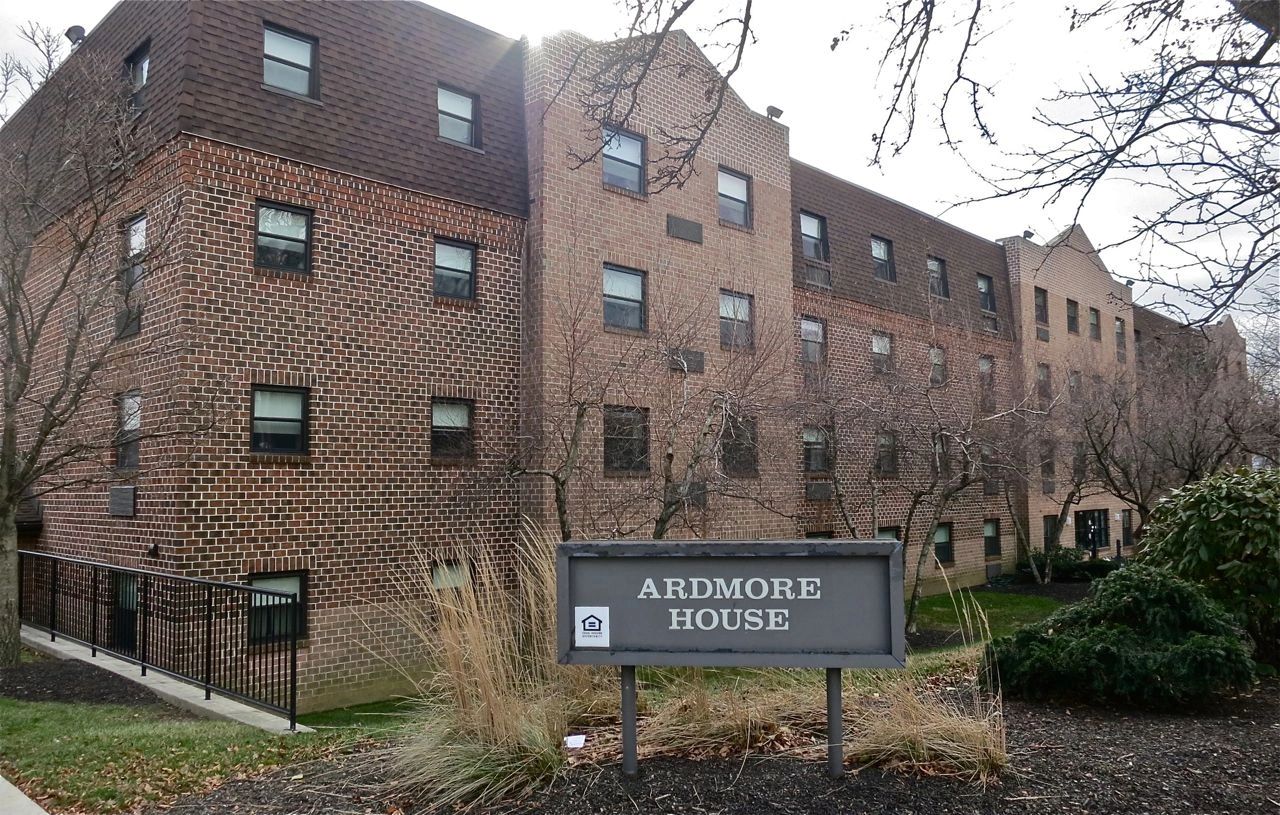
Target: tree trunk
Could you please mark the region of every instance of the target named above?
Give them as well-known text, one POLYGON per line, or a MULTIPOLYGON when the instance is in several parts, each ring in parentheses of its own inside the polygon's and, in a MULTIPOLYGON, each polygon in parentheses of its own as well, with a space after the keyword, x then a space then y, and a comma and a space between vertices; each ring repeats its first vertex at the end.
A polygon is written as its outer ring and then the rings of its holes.
MULTIPOLYGON (((933 549, 933 538, 940 513, 935 511, 929 526, 928 532, 922 541, 915 574, 909 599, 906 615, 905 628, 908 633, 917 633, 917 614, 923 580, 924 568, 933 549)), ((904 553, 908 546, 908 542, 912 535, 914 515, 919 507, 920 499, 914 498, 909 508, 903 534, 904 553)))
POLYGON ((0 509, 0 667, 10 667, 18 664, 20 656, 20 622, 18 610, 19 587, 16 516, 16 506, 9 505, 0 509))

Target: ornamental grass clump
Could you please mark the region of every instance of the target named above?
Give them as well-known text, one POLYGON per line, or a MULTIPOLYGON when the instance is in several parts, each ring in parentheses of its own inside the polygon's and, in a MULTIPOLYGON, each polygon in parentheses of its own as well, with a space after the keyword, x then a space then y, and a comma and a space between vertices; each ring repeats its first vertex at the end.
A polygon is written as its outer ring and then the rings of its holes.
POLYGON ((562 740, 574 725, 616 708, 614 685, 601 670, 557 665, 555 635, 555 541, 528 531, 515 552, 504 555, 482 546, 466 553, 472 566, 467 577, 425 558, 408 569, 399 592, 404 599, 397 614, 427 652, 429 668, 418 683, 421 700, 406 733, 393 751, 392 762, 400 791, 436 810, 522 797, 551 783, 568 764, 562 740))
POLYGON ((1153 709, 1177 709, 1201 703, 1218 696, 1248 689, 1255 677, 1249 647, 1231 617, 1198 586, 1151 566, 1131 565, 1093 583, 1088 597, 1012 634, 993 641, 983 661, 992 682, 998 674, 1000 688, 1009 696, 1070 701, 1115 703, 1153 709))

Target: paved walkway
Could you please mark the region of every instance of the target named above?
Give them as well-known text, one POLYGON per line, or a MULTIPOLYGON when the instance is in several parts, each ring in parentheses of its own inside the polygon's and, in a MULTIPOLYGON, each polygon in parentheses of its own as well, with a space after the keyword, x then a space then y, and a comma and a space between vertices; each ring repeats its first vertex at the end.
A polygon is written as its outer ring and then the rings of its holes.
POLYGON ((21 790, 0 776, 0 812, 4 815, 47 815, 46 811, 30 799, 21 790))
MULTIPOLYGON (((91 648, 63 639, 51 642, 47 633, 23 625, 22 632, 23 644, 42 653, 61 659, 76 659, 89 663, 147 687, 167 702, 203 716, 237 722, 272 733, 289 734, 287 718, 214 694, 210 700, 204 699, 204 689, 150 670, 144 678, 138 665, 119 659, 100 651, 96 657, 91 656, 91 648)), ((0 788, 0 814, 11 815, 2 793, 0 788)), ((313 732, 311 728, 298 724, 296 732, 313 732)))

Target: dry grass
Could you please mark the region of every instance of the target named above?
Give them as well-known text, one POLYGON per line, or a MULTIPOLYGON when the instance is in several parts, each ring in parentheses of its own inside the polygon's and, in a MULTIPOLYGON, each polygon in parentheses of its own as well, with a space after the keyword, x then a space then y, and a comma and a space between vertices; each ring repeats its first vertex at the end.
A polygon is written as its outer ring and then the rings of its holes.
MULTIPOLYGON (((571 763, 616 761, 619 753, 617 670, 560 666, 555 659, 555 540, 529 530, 513 560, 481 548, 466 553, 473 565, 471 581, 456 588, 438 588, 432 581, 433 562, 423 559, 409 570, 401 588, 400 621, 415 633, 432 667, 417 682, 422 701, 404 737, 395 746, 391 759, 399 788, 434 811, 527 797, 555 780, 571 763), (561 741, 569 732, 588 732, 586 750, 566 754, 561 741)), ((845 690, 847 753, 855 762, 986 781, 1007 764, 1000 698, 984 695, 973 675, 977 648, 943 654, 904 672, 847 672, 845 690)), ((825 755, 825 698, 821 671, 668 669, 642 672, 640 755, 675 754, 697 758, 762 753, 819 759, 825 755)), ((970 643, 981 643, 985 622, 976 603, 956 595, 957 617, 964 621, 970 643)))
POLYGON ((552 781, 567 764, 561 740, 571 727, 598 714, 615 713, 614 690, 601 669, 560 667, 556 662, 554 540, 528 530, 512 560, 483 547, 460 554, 472 563, 471 579, 454 589, 437 586, 431 571, 438 562, 424 557, 408 569, 400 587, 399 616, 425 650, 431 669, 417 683, 422 700, 406 735, 395 748, 392 759, 402 790, 440 810, 462 803, 484 803, 526 795, 552 781))

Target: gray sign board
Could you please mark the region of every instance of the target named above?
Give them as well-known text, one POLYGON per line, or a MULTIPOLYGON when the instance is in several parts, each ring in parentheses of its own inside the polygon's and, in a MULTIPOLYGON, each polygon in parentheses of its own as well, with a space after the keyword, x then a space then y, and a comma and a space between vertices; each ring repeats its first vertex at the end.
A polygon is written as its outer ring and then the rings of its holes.
POLYGON ((902 547, 897 541, 800 540, 741 542, 708 541, 570 542, 558 546, 558 641, 560 662, 568 664, 850 668, 897 668, 905 666, 902 547))

